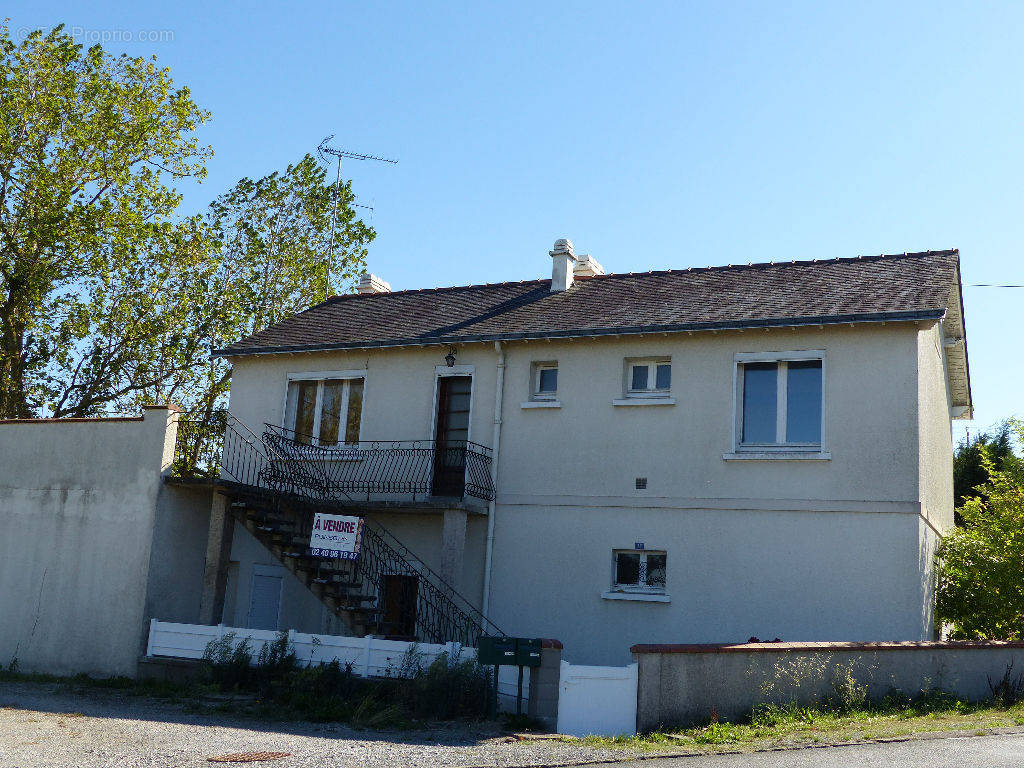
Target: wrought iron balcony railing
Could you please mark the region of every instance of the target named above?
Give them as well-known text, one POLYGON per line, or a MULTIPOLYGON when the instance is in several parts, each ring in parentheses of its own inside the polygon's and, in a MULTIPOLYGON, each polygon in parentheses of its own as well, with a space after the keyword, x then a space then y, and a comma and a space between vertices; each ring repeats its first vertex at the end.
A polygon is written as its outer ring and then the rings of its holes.
POLYGON ((224 471, 233 479, 247 485, 264 486, 289 493, 327 501, 371 499, 375 497, 402 500, 417 500, 428 497, 470 497, 486 501, 492 501, 495 495, 491 472, 492 453, 489 448, 472 442, 410 441, 371 441, 331 446, 318 445, 313 438, 279 426, 267 425, 260 437, 228 413, 219 411, 209 419, 197 421, 180 420, 173 472, 180 476, 216 478, 224 471))
POLYGON ((468 496, 488 501, 494 498, 491 470, 491 450, 471 442, 445 443, 434 441, 376 441, 326 446, 315 444, 312 438, 281 427, 267 425, 262 438, 277 456, 266 471, 267 482, 285 487, 312 483, 325 498, 340 496, 370 498, 375 495, 410 496, 414 499, 428 496, 459 497, 468 496))

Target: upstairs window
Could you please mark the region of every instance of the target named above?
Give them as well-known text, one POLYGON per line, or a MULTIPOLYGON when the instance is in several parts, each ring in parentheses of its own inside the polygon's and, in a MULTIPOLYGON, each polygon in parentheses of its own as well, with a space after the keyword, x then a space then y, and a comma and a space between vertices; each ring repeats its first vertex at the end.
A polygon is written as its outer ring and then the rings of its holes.
POLYGON ((362 376, 341 378, 307 379, 289 381, 285 419, 285 426, 295 431, 297 441, 329 447, 341 444, 354 445, 359 443, 364 384, 362 376))
POLYGON ((667 397, 671 390, 671 361, 667 359, 656 358, 648 359, 628 360, 626 368, 626 397, 667 397))
POLYGON ((532 400, 557 400, 558 386, 558 367, 557 362, 550 361, 533 363, 531 393, 532 400))
POLYGON ((664 593, 666 588, 666 577, 667 555, 665 551, 627 550, 614 550, 613 555, 613 590, 664 593))
POLYGON ((753 359, 739 359, 737 366, 738 408, 738 440, 740 448, 779 448, 819 450, 822 443, 823 387, 823 360, 820 356, 809 359, 791 358, 787 355, 780 355, 773 359, 761 359, 770 356, 758 355, 753 359))

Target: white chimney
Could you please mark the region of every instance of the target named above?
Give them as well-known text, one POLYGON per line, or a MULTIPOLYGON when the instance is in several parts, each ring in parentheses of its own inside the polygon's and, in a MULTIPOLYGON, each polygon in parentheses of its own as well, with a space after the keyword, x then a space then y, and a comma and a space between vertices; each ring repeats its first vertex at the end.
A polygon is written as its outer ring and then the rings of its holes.
POLYGON ((588 254, 585 254, 578 257, 574 270, 574 275, 583 277, 587 277, 604 274, 604 268, 598 261, 588 254))
POLYGON ((551 292, 559 292, 567 290, 573 284, 573 272, 576 261, 571 241, 567 239, 558 239, 549 253, 553 260, 551 292))
POLYGON ((386 293, 391 292, 391 285, 377 276, 370 273, 362 273, 357 289, 359 294, 367 294, 386 293))

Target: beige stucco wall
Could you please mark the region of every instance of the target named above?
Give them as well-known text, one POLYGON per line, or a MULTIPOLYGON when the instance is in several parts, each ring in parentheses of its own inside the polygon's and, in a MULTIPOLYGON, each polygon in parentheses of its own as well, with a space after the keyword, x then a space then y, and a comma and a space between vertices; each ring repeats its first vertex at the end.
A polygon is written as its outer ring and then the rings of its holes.
MULTIPOLYGON (((919 501, 918 328, 911 323, 756 331, 507 343, 499 488, 501 496, 557 496, 815 499, 919 501), (826 448, 833 455, 829 462, 732 462, 721 459, 732 447, 735 354, 739 352, 814 350, 826 350, 826 448), (622 396, 624 357, 672 356, 674 405, 662 407, 612 407, 612 400, 622 396), (560 409, 521 409, 529 394, 530 364, 539 360, 558 360, 560 409), (636 493, 633 480, 638 476, 648 476, 648 491, 636 493)), ((442 365, 446 347, 436 347, 248 357, 235 359, 230 410, 253 429, 282 422, 287 373, 366 369, 362 437, 366 440, 429 439, 433 427, 435 366, 442 365)), ((470 440, 491 444, 496 354, 490 344, 460 346, 456 364, 473 366, 473 405, 470 440)), ((945 391, 939 371, 929 370, 928 394, 945 391)), ((948 411, 935 417, 948 434, 948 411)))
POLYGON ((499 515, 493 590, 494 620, 503 630, 525 636, 552 636, 563 640, 565 659, 575 664, 628 664, 630 644, 738 642, 754 637, 792 641, 924 639, 931 636, 922 596, 917 515, 901 513, 588 507, 523 507, 504 507, 499 515), (612 549, 633 547, 634 542, 643 542, 648 550, 666 550, 668 603, 605 599, 611 581, 612 549))
MULTIPOLYGON (((927 557, 951 512, 949 414, 936 326, 885 324, 507 343, 491 604, 493 617, 506 632, 558 637, 565 642, 568 661, 623 664, 630 644, 642 641, 739 641, 753 634, 791 639, 930 639, 931 560, 927 557), (735 355, 741 352, 825 350, 825 461, 724 460, 733 447, 735 355), (611 578, 611 550, 638 542, 669 551, 670 604, 601 600, 611 578), (673 406, 624 407, 611 404, 623 395, 625 357, 671 356, 673 406), (559 367, 559 408, 526 409, 532 362, 556 360, 559 367), (921 528, 921 508, 928 510, 931 529, 921 528), (647 477, 647 490, 635 490, 636 477, 647 477)), ((439 347, 253 357, 236 359, 230 410, 254 428, 282 421, 287 373, 366 369, 363 440, 428 439, 433 425, 435 372, 448 348, 439 347)), ((491 446, 496 354, 491 344, 469 344, 458 348, 457 364, 474 367, 471 440, 491 446)), ((394 534, 429 562, 439 555, 441 517, 430 522, 393 519, 394 534)), ((484 524, 467 541, 467 563, 459 589, 471 598, 482 593, 484 524)))
POLYGON ((213 491, 210 486, 197 486, 164 484, 159 492, 154 522, 152 551, 150 557, 146 603, 146 616, 164 621, 183 623, 197 623, 199 618, 208 531, 213 491))
POLYGON ((918 332, 918 350, 919 456, 919 474, 920 496, 927 519, 941 533, 954 525, 953 502, 953 450, 950 414, 951 404, 946 380, 945 355, 943 350, 941 324, 935 324, 918 332))
MULTIPOLYGON (((282 425, 288 374, 316 371, 366 370, 361 439, 371 441, 425 440, 431 438, 434 420, 435 366, 445 366, 444 357, 448 348, 439 346, 427 348, 375 350, 331 353, 275 355, 234 359, 230 411, 256 432, 260 432, 265 423, 282 425)), ((474 366, 470 440, 487 445, 491 443, 495 386, 495 353, 491 345, 470 345, 459 349, 456 365, 474 366)))
POLYGON ((57 673, 133 674, 145 632, 147 581, 154 525, 163 472, 171 463, 176 415, 164 408, 146 409, 144 419, 68 421, 0 422, 0 622, 0 663, 7 665, 15 657, 21 670, 57 673))
POLYGON ((252 580, 255 565, 269 566, 282 577, 282 587, 279 622, 279 629, 293 629, 299 632, 333 634, 347 634, 344 623, 327 610, 306 586, 279 561, 242 526, 235 523, 232 542, 231 563, 227 585, 223 624, 243 628, 248 627, 252 580))
POLYGON ((742 498, 913 501, 917 499, 916 436, 916 327, 890 325, 663 336, 527 344, 510 348, 507 355, 506 390, 499 482, 501 500, 524 494, 535 496, 566 495, 628 497, 742 498), (826 350, 825 399, 826 449, 833 455, 829 462, 723 461, 723 454, 733 449, 734 357, 737 352, 826 350), (673 407, 613 407, 612 400, 623 396, 623 358, 671 355, 673 407), (560 409, 523 410, 519 405, 526 397, 530 363, 535 360, 558 360, 560 409), (638 493, 633 486, 636 476, 648 477, 648 490, 638 493))

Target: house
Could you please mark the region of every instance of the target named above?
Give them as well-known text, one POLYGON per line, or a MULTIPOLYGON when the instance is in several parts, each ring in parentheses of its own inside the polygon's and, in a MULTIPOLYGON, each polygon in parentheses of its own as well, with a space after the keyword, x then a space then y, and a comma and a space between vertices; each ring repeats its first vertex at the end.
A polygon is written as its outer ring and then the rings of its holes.
POLYGON ((356 294, 337 296, 217 352, 234 365, 222 470, 210 518, 200 620, 206 623, 447 640, 487 632, 559 638, 573 663, 623 664, 633 643, 742 641, 752 636, 800 641, 933 639, 933 552, 953 520, 951 419, 971 417, 971 397, 957 250, 613 275, 559 239, 550 252, 551 278, 518 282, 394 292, 378 277, 365 275, 356 294), (314 558, 304 547, 317 511, 357 517, 364 523, 360 561, 314 558))

